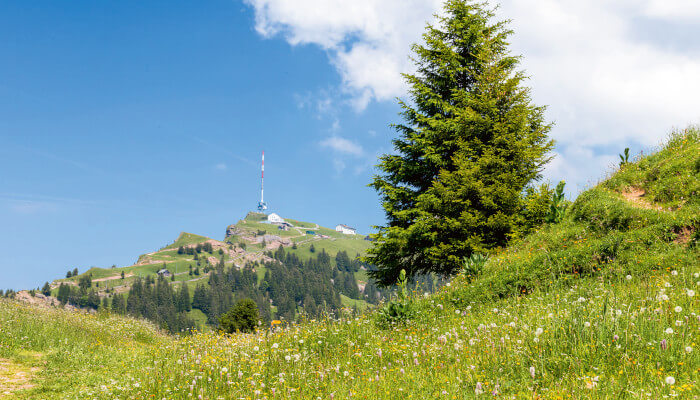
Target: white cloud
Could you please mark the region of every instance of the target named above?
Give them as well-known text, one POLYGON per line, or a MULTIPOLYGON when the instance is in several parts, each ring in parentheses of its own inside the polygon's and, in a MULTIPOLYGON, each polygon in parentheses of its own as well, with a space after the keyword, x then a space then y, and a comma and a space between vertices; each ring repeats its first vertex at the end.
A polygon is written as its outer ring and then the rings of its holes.
POLYGON ((215 169, 220 171, 224 171, 227 170, 227 165, 224 163, 219 163, 215 165, 215 169))
MULTIPOLYGON (((511 39, 513 53, 523 55, 522 67, 531 78, 528 82, 536 104, 548 105, 547 118, 557 123, 550 135, 558 142, 559 159, 547 169, 546 176, 554 179, 562 170, 572 173, 567 178, 580 187, 603 174, 607 160, 614 160, 621 148, 646 149, 659 143, 673 126, 681 127, 700 120, 700 52, 678 51, 685 46, 664 46, 639 36, 654 24, 672 29, 682 25, 692 33, 694 25, 700 27, 700 1, 694 0, 502 0, 498 15, 502 19, 511 19, 514 33, 511 39)), ((410 44, 419 41, 425 25, 441 7, 442 0, 246 0, 255 10, 257 32, 266 37, 283 36, 291 45, 314 44, 326 50, 343 83, 341 88, 356 109, 361 110, 373 101, 384 101, 406 96, 406 87, 399 73, 413 71, 413 66, 408 57, 410 44)))
POLYGON ((696 0, 648 0, 645 7, 643 8, 645 16, 675 20, 685 20, 698 22, 700 19, 700 2, 696 0))
POLYGON ((426 22, 440 7, 442 0, 244 0, 255 9, 256 29, 262 36, 270 38, 281 34, 291 45, 306 44, 315 44, 328 51, 332 63, 339 71, 343 80, 343 90, 352 97, 352 104, 356 109, 363 110, 371 100, 390 100, 406 91, 400 73, 412 71, 412 65, 408 58, 411 44, 419 40, 426 22))
POLYGON ((348 155, 358 156, 362 156, 364 153, 363 147, 347 139, 337 136, 332 136, 327 138, 320 142, 321 147, 329 148, 338 153, 348 155))

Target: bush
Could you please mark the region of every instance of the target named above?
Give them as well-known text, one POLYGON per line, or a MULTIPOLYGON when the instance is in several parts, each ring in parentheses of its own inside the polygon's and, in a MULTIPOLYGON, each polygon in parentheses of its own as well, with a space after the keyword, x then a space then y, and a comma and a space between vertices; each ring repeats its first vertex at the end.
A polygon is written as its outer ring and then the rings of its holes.
POLYGON ((412 318, 415 313, 412 301, 408 294, 407 285, 406 271, 402 269, 399 276, 397 294, 395 298, 387 303, 377 314, 377 323, 382 327, 387 327, 398 324, 404 323, 412 318))
POLYGON ((259 315, 257 305, 253 300, 247 298, 238 301, 228 312, 220 317, 219 324, 222 330, 228 333, 242 332, 245 333, 254 332, 258 323, 259 315))

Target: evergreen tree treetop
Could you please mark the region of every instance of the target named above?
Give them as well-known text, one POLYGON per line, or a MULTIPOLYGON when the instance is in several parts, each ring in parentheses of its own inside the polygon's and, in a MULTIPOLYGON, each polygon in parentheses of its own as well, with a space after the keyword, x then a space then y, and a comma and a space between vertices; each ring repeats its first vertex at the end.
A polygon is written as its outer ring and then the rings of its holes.
POLYGON ((403 75, 409 85, 409 101, 399 101, 403 123, 394 126, 399 135, 393 142, 396 152, 381 157, 378 167, 382 174, 375 176, 371 185, 379 192, 388 222, 387 226, 378 226, 374 244, 365 260, 379 268, 369 274, 383 284, 394 284, 402 268, 410 275, 433 272, 449 275, 460 268, 464 257, 505 245, 508 240, 523 235, 528 224, 524 215, 525 193, 540 178, 543 167, 550 159, 548 154, 554 143, 546 136, 552 125, 544 120, 544 107, 532 105, 529 88, 523 86, 524 73, 518 69, 519 57, 509 54, 507 38, 513 33, 507 27, 507 21, 493 22, 495 12, 485 4, 467 0, 450 0, 445 5, 445 11, 435 25, 427 25, 423 44, 412 45, 417 73, 403 75))

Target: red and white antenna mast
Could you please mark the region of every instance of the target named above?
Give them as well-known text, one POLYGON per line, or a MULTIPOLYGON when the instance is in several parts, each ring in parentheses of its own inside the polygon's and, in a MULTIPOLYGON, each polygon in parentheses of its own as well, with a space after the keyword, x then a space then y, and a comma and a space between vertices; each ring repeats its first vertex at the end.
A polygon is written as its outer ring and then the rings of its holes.
POLYGON ((267 209, 267 205, 264 201, 264 150, 262 153, 261 178, 261 198, 257 208, 259 212, 263 212, 267 209))

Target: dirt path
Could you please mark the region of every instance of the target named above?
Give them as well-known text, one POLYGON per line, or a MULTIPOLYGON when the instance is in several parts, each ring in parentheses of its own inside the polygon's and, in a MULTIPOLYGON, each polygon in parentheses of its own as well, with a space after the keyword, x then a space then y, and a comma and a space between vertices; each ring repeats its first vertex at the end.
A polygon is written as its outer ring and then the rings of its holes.
POLYGON ((655 204, 648 202, 644 197, 646 193, 644 189, 632 187, 626 192, 621 193, 622 197, 629 203, 636 207, 645 209, 661 211, 667 211, 659 206, 655 204))
MULTIPOLYGON (((104 278, 92 279, 92 282, 100 282, 112 280, 121 279, 121 275, 115 275, 113 276, 106 277, 104 278)), ((132 273, 127 273, 129 274, 125 274, 124 278, 128 278, 134 276, 134 274, 132 273)))
MULTIPOLYGON (((35 375, 41 369, 38 367, 31 367, 24 364, 16 362, 12 360, 0 358, 0 399, 7 399, 14 398, 15 394, 21 391, 33 388, 35 385, 32 381, 35 375)), ((28 356, 32 359, 37 360, 42 357, 40 353, 33 353, 28 356)))

